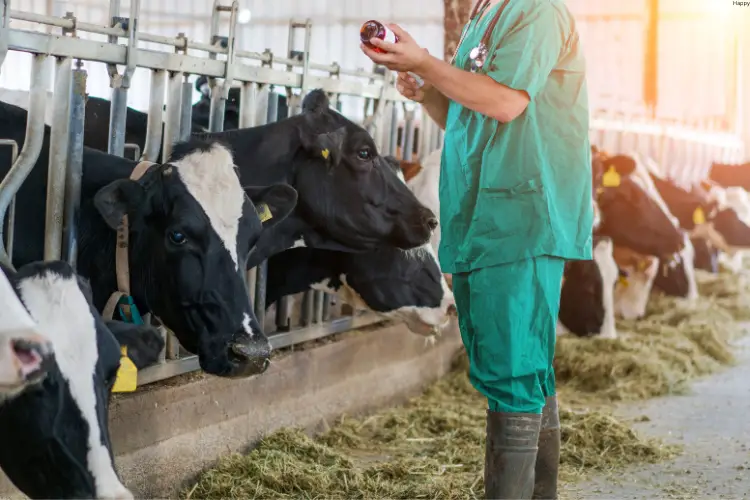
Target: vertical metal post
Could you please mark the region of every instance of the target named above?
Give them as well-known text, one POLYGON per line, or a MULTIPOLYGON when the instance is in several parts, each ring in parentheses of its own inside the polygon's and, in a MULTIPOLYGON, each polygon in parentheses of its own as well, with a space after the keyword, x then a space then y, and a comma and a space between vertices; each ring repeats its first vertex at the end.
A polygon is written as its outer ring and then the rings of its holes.
POLYGON ((74 269, 77 267, 78 239, 77 227, 80 202, 85 119, 85 107, 87 72, 82 69, 82 63, 79 59, 73 72, 71 93, 69 141, 68 154, 68 165, 66 173, 65 192, 65 203, 63 233, 63 257, 74 269))
MULTIPOLYGON (((13 253, 14 238, 16 203, 16 196, 13 196, 11 200, 8 215, 9 219, 8 226, 8 231, 6 241, 7 254, 10 262, 12 261, 13 253)), ((11 154, 11 164, 14 165, 18 157, 18 144, 15 140, 9 139, 0 139, 0 146, 11 146, 12 149, 11 154)), ((3 225, 3 220, 0 218, 0 232, 3 225)))
POLYGON ((0 183, 0 261, 12 267, 12 262, 5 248, 3 234, 3 223, 8 207, 23 183, 37 162, 44 141, 46 96, 49 78, 49 67, 47 63, 47 56, 42 54, 34 54, 32 57, 29 99, 26 128, 24 144, 20 154, 9 171, 0 183))
POLYGON ((179 137, 180 141, 187 141, 190 137, 192 130, 192 96, 193 86, 191 82, 186 80, 182 83, 181 108, 180 129, 180 133, 179 137))
MULTIPOLYGON (((289 331, 290 327, 289 306, 288 295, 280 298, 276 304, 276 323, 277 331, 289 331)), ((280 116, 278 108, 279 95, 274 92, 272 87, 270 86, 268 96, 268 122, 277 121, 281 119, 287 118, 287 116, 280 116)), ((289 105, 287 108, 288 113, 292 113, 291 101, 288 101, 289 105)))
POLYGON ((399 124, 398 120, 399 116, 398 111, 398 106, 397 102, 392 102, 391 119, 391 128, 390 141, 388 150, 390 155, 395 156, 398 150, 398 130, 399 124))
MULTIPOLYGON (((112 27, 120 26, 128 31, 128 42, 126 50, 126 67, 122 75, 118 74, 117 65, 107 65, 110 78, 110 85, 113 89, 110 110, 108 153, 117 156, 124 156, 125 133, 127 110, 127 94, 136 65, 135 60, 137 52, 138 33, 137 28, 141 0, 131 0, 130 7, 130 16, 127 20, 119 17, 120 5, 120 0, 110 0, 110 22, 112 27)), ((109 43, 117 44, 117 36, 108 36, 109 43)))
POLYGON ((182 102, 183 80, 183 73, 171 72, 168 74, 167 93, 167 97, 166 120, 164 124, 164 133, 162 161, 167 162, 171 155, 173 145, 180 140, 180 122, 182 115, 182 102))
POLYGON ((163 129, 164 111, 164 99, 166 80, 165 81, 166 73, 164 70, 152 70, 151 75, 151 79, 149 109, 147 121, 147 131, 143 154, 140 161, 149 161, 156 162, 159 156, 163 129))
MULTIPOLYGON (((267 262, 267 261, 264 261, 256 267, 255 302, 254 304, 256 315, 261 326, 265 324, 266 300, 267 262)), ((278 96, 273 92, 273 88, 269 85, 268 92, 267 111, 266 116, 260 119, 266 123, 277 121, 278 109, 278 96)), ((260 87, 258 91, 263 91, 260 87)), ((261 126, 263 123, 259 123, 261 126)))
POLYGON ((403 158, 406 161, 411 161, 413 154, 414 132, 415 110, 407 103, 405 106, 405 118, 404 135, 403 158))
POLYGON ((44 260, 49 261, 61 259, 64 203, 69 140, 71 88, 72 71, 70 58, 55 58, 54 100, 49 150, 49 160, 46 204, 45 227, 44 260))
MULTIPOLYGON (((254 116, 257 100, 257 84, 249 82, 243 82, 241 87, 240 100, 239 121, 238 125, 239 129, 252 127, 254 122, 254 116)), ((255 304, 255 298, 257 286, 257 266, 247 271, 246 277, 249 295, 251 303, 255 304)))
POLYGON ((2 65, 7 55, 8 50, 8 46, 10 14, 10 0, 0 0, 0 68, 2 65))
MULTIPOLYGON (((209 131, 214 132, 223 131, 224 125, 226 102, 233 81, 235 44, 235 38, 239 5, 238 1, 234 0, 229 8, 221 5, 215 0, 211 23, 211 43, 215 45, 225 45, 227 49, 227 55, 224 78, 222 84, 217 84, 215 79, 208 79, 211 87, 211 100, 209 120, 209 131), (219 13, 223 11, 230 11, 229 35, 225 38, 218 36, 219 13)), ((216 54, 209 54, 210 58, 216 59, 216 54)))

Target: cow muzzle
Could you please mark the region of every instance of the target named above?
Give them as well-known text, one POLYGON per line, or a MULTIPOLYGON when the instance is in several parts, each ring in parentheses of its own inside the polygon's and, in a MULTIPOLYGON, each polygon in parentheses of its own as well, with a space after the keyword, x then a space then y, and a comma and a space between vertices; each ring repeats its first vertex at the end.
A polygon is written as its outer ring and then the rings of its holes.
POLYGON ((3 352, 0 359, 7 366, 1 370, 0 387, 13 388, 40 381, 47 373, 52 355, 52 346, 47 340, 35 334, 30 335, 24 332, 5 334, 8 338, 4 341, 3 352))
POLYGON ((242 378, 261 374, 265 372, 270 364, 270 359, 272 348, 268 339, 261 332, 255 332, 252 336, 243 331, 236 334, 229 345, 227 354, 231 367, 231 371, 228 375, 229 378, 242 378))

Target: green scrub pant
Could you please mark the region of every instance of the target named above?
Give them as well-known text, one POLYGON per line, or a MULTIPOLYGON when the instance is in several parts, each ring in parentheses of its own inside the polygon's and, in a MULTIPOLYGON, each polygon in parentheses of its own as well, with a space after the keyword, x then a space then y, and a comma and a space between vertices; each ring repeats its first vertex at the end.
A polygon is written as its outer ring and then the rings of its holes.
POLYGON ((541 413, 547 397, 555 395, 555 380, 553 363, 564 260, 556 257, 543 256, 511 263, 477 269, 468 273, 453 274, 453 288, 461 333, 470 363, 469 378, 474 387, 488 399, 489 411, 512 413, 541 413))

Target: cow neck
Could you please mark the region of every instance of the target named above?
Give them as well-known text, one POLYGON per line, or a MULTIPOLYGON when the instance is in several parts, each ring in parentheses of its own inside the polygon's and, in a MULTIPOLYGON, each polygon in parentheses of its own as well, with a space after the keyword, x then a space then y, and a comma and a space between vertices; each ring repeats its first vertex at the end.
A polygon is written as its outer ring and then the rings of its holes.
MULTIPOLYGON (((117 230, 117 239, 115 259, 117 286, 117 290, 111 295, 104 308, 103 314, 104 320, 112 320, 116 308, 120 304, 123 321, 135 323, 143 323, 133 301, 130 288, 129 255, 129 224, 127 213, 123 218, 117 230)), ((139 162, 130 174, 130 180, 138 181, 154 163, 147 161, 139 162)))

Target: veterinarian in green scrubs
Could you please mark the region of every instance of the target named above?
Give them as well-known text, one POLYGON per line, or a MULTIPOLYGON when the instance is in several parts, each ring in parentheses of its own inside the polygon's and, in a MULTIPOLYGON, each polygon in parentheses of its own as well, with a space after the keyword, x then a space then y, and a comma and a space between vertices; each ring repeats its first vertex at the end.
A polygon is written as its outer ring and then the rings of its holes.
POLYGON ((444 273, 452 273, 461 334, 469 358, 471 383, 488 399, 485 492, 487 498, 556 498, 560 440, 553 362, 562 277, 565 260, 591 259, 593 219, 590 146, 588 136, 589 117, 583 53, 574 21, 562 0, 477 0, 451 65, 428 54, 401 27, 390 25, 400 39, 397 44, 372 41, 387 54, 361 48, 374 61, 399 72, 398 89, 405 96, 422 104, 425 110, 445 131, 440 182, 441 265, 444 273), (414 72, 426 82, 421 89, 407 72, 414 72))

